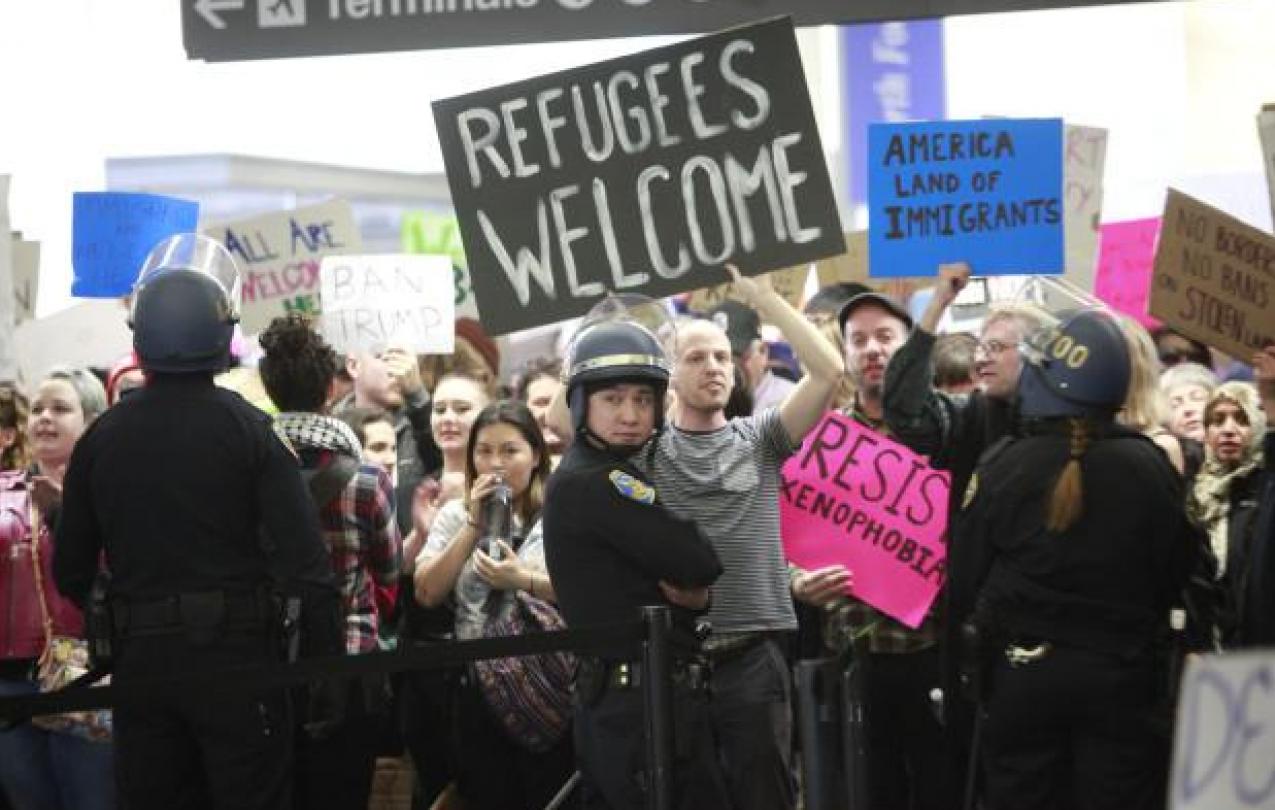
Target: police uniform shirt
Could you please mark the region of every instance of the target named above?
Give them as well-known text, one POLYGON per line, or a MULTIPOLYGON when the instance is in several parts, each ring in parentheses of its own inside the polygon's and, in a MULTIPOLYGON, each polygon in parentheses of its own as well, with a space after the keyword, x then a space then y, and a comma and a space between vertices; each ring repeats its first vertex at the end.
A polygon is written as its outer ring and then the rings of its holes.
POLYGON ((216 387, 208 376, 196 375, 156 375, 146 386, 109 409, 86 430, 75 446, 64 482, 64 497, 54 562, 59 590, 81 603, 89 591, 103 548, 112 574, 112 592, 138 601, 214 589, 252 589, 268 581, 267 566, 277 582, 331 585, 331 574, 316 512, 300 475, 297 458, 273 431, 269 417, 233 392, 216 387), (268 563, 260 529, 263 523, 271 550, 268 563))
MULTIPOLYGON (((684 588, 712 585, 722 570, 716 554, 692 522, 678 518, 662 506, 663 496, 630 465, 590 446, 586 439, 574 441, 547 485, 543 518, 546 560, 562 615, 570 627, 636 621, 641 606, 666 604, 658 583, 663 580, 684 588)), ((690 613, 675 607, 674 619, 685 623, 690 613)))

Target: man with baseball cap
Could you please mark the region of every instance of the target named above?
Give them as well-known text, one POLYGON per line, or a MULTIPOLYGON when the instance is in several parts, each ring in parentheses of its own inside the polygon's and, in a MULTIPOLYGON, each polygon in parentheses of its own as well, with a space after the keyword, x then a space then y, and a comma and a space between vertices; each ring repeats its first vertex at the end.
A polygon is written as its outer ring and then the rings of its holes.
POLYGON ((768 343, 762 338, 760 317, 754 309, 742 303, 727 300, 709 310, 708 317, 725 332, 730 344, 732 354, 743 373, 745 382, 752 394, 755 416, 769 408, 777 407, 795 386, 793 382, 778 376, 769 368, 770 354, 768 343))

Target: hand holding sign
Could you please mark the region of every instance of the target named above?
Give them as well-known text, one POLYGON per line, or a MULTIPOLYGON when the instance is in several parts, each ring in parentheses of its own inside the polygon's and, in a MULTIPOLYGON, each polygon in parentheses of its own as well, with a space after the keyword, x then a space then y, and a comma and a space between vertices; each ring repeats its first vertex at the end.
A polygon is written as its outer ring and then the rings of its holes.
POLYGON ((731 278, 735 294, 748 306, 756 308, 764 296, 775 293, 768 276, 761 276, 754 278, 747 277, 742 274, 736 265, 729 263, 725 266, 731 278))
POLYGON ((853 585, 853 574, 843 565, 833 565, 811 571, 802 571, 793 578, 791 586, 794 598, 806 604, 817 607, 821 607, 850 593, 853 585))
POLYGON ((414 354, 402 348, 393 347, 388 349, 381 355, 381 359, 387 367, 387 371, 397 384, 400 393, 405 397, 409 397, 423 390, 423 383, 420 375, 419 364, 414 354))

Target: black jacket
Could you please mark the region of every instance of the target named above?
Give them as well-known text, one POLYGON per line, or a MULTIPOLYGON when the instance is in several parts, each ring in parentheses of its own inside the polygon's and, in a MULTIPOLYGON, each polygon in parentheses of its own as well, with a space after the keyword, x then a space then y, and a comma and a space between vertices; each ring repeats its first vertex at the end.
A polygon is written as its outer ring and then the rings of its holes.
POLYGON ((1245 646, 1275 646, 1275 430, 1268 430, 1264 440, 1265 468, 1257 485, 1257 511, 1253 518, 1253 531, 1249 553, 1248 574, 1240 619, 1239 640, 1245 646))
MULTIPOLYGON (((667 604, 658 584, 661 579, 682 587, 710 586, 723 571, 716 554, 694 523, 674 516, 663 507, 653 486, 633 466, 591 446, 581 438, 573 443, 550 479, 546 492, 543 525, 547 565, 564 619, 569 626, 633 622, 640 617, 640 607, 667 604)), ((690 630, 695 618, 691 611, 674 607, 675 628, 690 630)))
POLYGON ((110 408, 78 439, 67 470, 54 559, 55 584, 69 598, 84 603, 104 552, 112 577, 112 593, 127 600, 154 600, 184 593, 217 590, 251 591, 272 583, 283 591, 335 600, 336 591, 316 511, 300 475, 297 459, 272 429, 270 417, 233 392, 216 387, 208 375, 157 375, 142 389, 110 408))

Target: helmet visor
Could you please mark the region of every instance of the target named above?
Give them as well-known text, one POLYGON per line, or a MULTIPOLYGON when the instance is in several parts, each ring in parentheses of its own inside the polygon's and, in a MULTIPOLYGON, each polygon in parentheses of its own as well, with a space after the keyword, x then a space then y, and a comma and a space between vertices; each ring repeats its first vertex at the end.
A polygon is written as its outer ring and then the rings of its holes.
POLYGON ((155 246, 146 257, 134 289, 134 303, 137 299, 136 293, 147 284, 163 274, 178 272, 189 272, 205 276, 214 280, 225 295, 227 307, 235 319, 239 317, 241 275, 237 263, 221 243, 203 234, 183 233, 168 237, 155 246))

